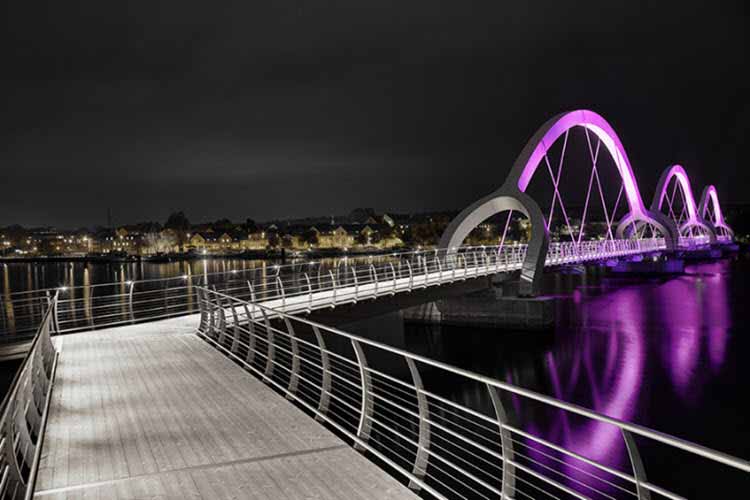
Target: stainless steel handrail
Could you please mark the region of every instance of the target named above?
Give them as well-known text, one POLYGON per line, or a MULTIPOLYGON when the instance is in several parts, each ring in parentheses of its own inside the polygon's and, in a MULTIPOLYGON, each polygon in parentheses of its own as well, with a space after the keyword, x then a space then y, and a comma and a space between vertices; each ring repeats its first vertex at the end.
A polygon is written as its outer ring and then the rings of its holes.
POLYGON ((631 498, 647 499, 656 496, 677 499, 683 496, 648 480, 635 438, 683 451, 746 473, 750 472, 750 462, 670 435, 617 419, 519 387, 267 307, 203 287, 197 287, 201 314, 198 335, 351 440, 357 447, 375 456, 411 484, 436 498, 631 498), (623 470, 542 437, 526 429, 506 402, 515 398, 525 404, 573 415, 593 425, 609 427, 621 434, 621 452, 630 470, 623 470), (429 379, 437 374, 485 393, 486 407, 473 407, 430 388, 429 379), (388 359, 409 369, 394 370, 388 359))
POLYGON ((27 354, 16 374, 11 386, 2 403, 0 421, 0 498, 24 498, 28 500, 32 497, 40 460, 58 356, 51 340, 51 333, 56 330, 55 314, 58 298, 58 294, 48 297, 48 306, 27 354))

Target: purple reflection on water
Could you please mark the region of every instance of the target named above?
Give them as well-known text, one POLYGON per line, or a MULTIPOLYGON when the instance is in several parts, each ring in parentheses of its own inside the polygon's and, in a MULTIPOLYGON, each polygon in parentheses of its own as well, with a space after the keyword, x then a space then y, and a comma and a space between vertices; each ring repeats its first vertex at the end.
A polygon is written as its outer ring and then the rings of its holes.
MULTIPOLYGON (((587 297, 576 290, 570 303, 576 310, 579 331, 572 352, 557 350, 546 352, 544 360, 552 395, 560 399, 577 403, 609 416, 627 421, 643 420, 644 412, 639 407, 642 386, 647 384, 646 378, 662 375, 647 360, 659 355, 677 397, 690 404, 696 401, 706 378, 702 365, 710 366, 712 372, 717 373, 724 364, 730 324, 730 311, 727 288, 726 262, 711 265, 702 265, 680 277, 660 283, 619 288, 595 297, 587 297)), ((614 467, 628 468, 629 464, 622 436, 618 428, 607 424, 584 420, 561 411, 555 411, 545 425, 540 422, 528 428, 540 436, 587 457, 614 467)), ((571 477, 576 478, 581 474, 581 463, 574 459, 566 459, 571 477)))
POLYGON ((698 269, 688 267, 687 272, 692 273, 702 272, 705 284, 703 298, 703 317, 708 346, 708 359, 712 372, 717 373, 725 361, 726 355, 726 346, 728 339, 728 330, 731 326, 729 300, 727 283, 728 275, 727 262, 719 262, 702 266, 698 269))
MULTIPOLYGON (((646 345, 641 327, 643 310, 640 296, 635 289, 622 289, 587 303, 590 323, 609 326, 601 333, 605 338, 605 368, 599 378, 594 363, 598 357, 594 351, 599 345, 594 346, 592 336, 585 336, 581 348, 583 356, 579 358, 583 364, 586 377, 585 385, 590 389, 590 406, 604 414, 626 420, 632 418, 644 371, 646 345)), ((619 429, 613 426, 591 421, 581 422, 576 419, 578 426, 572 426, 569 421, 571 417, 568 413, 560 412, 559 418, 563 433, 562 439, 564 446, 592 459, 613 465, 618 463, 623 444, 619 429)), ((560 389, 558 369, 550 352, 548 356, 549 375, 557 397, 564 400, 573 400, 575 387, 570 387, 566 395, 560 389)), ((577 366, 571 370, 579 370, 577 366)))
POLYGON ((666 282, 661 288, 662 293, 658 294, 658 312, 667 336, 662 346, 662 353, 666 358, 665 363, 669 370, 676 392, 684 399, 690 397, 690 384, 695 374, 700 353, 702 321, 702 300, 703 290, 702 279, 686 276, 666 282))

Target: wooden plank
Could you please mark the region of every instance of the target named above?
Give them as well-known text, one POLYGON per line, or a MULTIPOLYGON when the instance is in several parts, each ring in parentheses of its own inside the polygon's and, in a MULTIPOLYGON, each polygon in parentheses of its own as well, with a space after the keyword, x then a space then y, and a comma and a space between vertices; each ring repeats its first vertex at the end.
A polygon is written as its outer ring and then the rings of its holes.
POLYGON ((101 499, 172 498, 183 500, 329 498, 335 500, 367 500, 376 498, 417 499, 416 495, 275 392, 198 338, 194 333, 194 320, 178 319, 68 335, 63 340, 41 464, 36 497, 101 499))

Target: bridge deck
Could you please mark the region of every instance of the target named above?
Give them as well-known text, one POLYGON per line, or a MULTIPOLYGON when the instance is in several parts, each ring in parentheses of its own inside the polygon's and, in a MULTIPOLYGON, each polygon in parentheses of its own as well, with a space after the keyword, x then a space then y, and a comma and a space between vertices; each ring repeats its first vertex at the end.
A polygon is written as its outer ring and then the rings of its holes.
POLYGON ((72 498, 288 499, 309 498, 356 499, 417 499, 416 495, 258 380, 249 375, 194 335, 195 317, 57 337, 61 350, 35 497, 72 498))

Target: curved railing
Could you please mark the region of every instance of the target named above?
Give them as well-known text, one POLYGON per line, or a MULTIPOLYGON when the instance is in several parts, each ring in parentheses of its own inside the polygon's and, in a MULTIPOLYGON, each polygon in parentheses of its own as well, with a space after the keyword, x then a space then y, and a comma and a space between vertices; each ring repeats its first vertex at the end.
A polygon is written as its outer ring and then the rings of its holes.
POLYGON ((428 497, 441 499, 518 498, 664 498, 679 499, 684 497, 648 480, 638 444, 645 442, 679 450, 746 473, 750 472, 750 462, 693 443, 475 373, 221 293, 197 287, 201 312, 198 334, 210 344, 349 440, 428 497), (603 426, 621 435, 620 457, 627 468, 544 438, 516 417, 515 407, 532 408, 539 414, 565 414, 583 425, 603 426), (454 389, 460 387, 472 396, 466 399, 456 398, 454 389))
POLYGON ((2 404, 0 423, 0 498, 31 498, 38 468, 57 361, 57 354, 51 340, 51 334, 56 328, 54 314, 57 304, 58 296, 49 296, 43 319, 32 342, 31 346, 12 383, 2 404))
MULTIPOLYGON (((220 291, 255 302, 263 302, 290 312, 308 311, 360 300, 500 273, 518 271, 522 267, 528 247, 524 244, 508 244, 500 246, 463 247, 457 252, 433 249, 397 253, 361 260, 341 259, 332 263, 311 261, 282 265, 270 265, 250 270, 238 270, 162 279, 125 281, 80 287, 64 287, 56 289, 61 294, 55 316, 60 332, 72 332, 169 318, 199 312, 195 297, 195 287, 200 284, 215 287, 220 291)), ((580 263, 665 249, 664 239, 655 239, 607 240, 550 243, 546 261, 549 266, 580 263)), ((49 290, 21 293, 4 300, 1 314, 5 340, 27 337, 33 333, 43 314, 49 290)))

